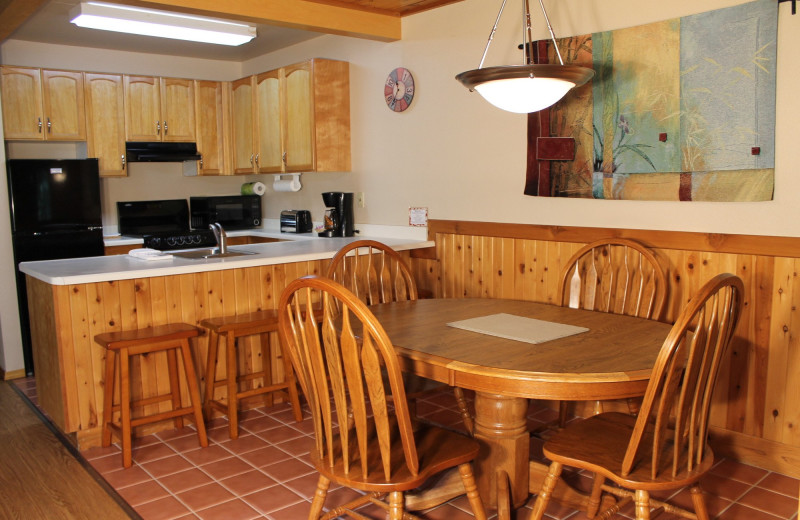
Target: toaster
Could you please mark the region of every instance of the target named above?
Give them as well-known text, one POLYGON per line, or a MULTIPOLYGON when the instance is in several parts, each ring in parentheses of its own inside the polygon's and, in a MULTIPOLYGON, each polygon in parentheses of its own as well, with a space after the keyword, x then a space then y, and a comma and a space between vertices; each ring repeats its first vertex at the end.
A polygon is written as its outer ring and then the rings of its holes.
POLYGON ((280 216, 280 231, 288 233, 307 233, 312 231, 312 223, 310 211, 306 210, 282 210, 280 216))

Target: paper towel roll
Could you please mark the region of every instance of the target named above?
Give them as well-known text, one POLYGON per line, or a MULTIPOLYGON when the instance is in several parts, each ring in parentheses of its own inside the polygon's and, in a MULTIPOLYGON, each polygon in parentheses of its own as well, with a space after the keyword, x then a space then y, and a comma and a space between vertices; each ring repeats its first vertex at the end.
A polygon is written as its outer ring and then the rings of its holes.
POLYGON ((274 178, 273 187, 274 191, 279 192, 296 192, 300 190, 302 186, 301 186, 298 174, 290 174, 291 179, 289 180, 282 179, 280 175, 275 175, 274 178))
POLYGON ((264 184, 260 182, 252 182, 250 183, 246 183, 242 185, 241 192, 242 195, 257 195, 261 196, 266 192, 266 188, 264 184))

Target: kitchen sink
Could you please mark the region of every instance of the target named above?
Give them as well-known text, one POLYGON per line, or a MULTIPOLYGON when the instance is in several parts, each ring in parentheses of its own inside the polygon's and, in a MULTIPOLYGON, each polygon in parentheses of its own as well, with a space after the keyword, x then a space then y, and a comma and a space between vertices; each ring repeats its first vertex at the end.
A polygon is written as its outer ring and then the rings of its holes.
POLYGON ((257 254, 254 252, 239 250, 233 250, 229 249, 226 253, 220 253, 217 248, 208 248, 203 249, 180 251, 173 251, 171 254, 176 257, 191 259, 223 258, 257 254))

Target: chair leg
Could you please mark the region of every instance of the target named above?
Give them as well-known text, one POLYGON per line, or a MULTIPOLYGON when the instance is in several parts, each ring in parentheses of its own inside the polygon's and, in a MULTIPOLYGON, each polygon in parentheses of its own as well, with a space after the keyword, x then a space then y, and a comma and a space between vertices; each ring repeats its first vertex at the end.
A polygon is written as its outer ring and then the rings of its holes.
POLYGON ((227 412, 229 423, 229 434, 231 439, 238 439, 238 401, 237 394, 238 390, 237 377, 237 359, 236 339, 233 334, 229 333, 225 335, 226 339, 226 365, 228 401, 227 412))
MULTIPOLYGON (((262 388, 268 387, 273 383, 271 365, 271 342, 270 333, 266 332, 258 335, 258 340, 261 353, 261 371, 263 375, 262 380, 262 388)), ((268 392, 263 395, 264 402, 264 406, 269 407, 274 404, 274 392, 268 392)))
POLYGON ((331 481, 325 477, 320 475, 314 497, 311 506, 308 519, 311 520, 316 520, 320 517, 331 481))
POLYGON ((123 465, 126 469, 132 465, 132 437, 131 414, 131 399, 130 378, 129 374, 130 366, 130 360, 127 349, 124 348, 119 351, 120 361, 120 389, 121 397, 120 401, 121 421, 121 439, 123 459, 123 465))
MULTIPOLYGON (((176 350, 175 348, 168 348, 167 352, 169 378, 170 382, 170 390, 172 397, 172 404, 173 410, 177 410, 181 408, 181 400, 180 381, 178 373, 176 350)), ((180 429, 184 427, 183 416, 178 416, 173 419, 174 425, 176 429, 180 429)))
POLYGON ((211 403, 214 397, 216 377, 216 371, 218 351, 219 337, 213 330, 209 330, 209 334, 207 360, 206 368, 205 389, 204 394, 205 398, 203 402, 203 412, 206 419, 210 421, 212 417, 211 413, 212 409, 211 403))
POLYGON ((287 385, 287 392, 289 397, 289 401, 292 407, 296 422, 302 422, 303 418, 302 409, 300 404, 296 378, 289 355, 280 345, 281 351, 281 356, 284 368, 284 380, 287 385))
POLYGON ((603 491, 602 487, 605 482, 605 477, 597 473, 594 476, 593 484, 591 494, 587 504, 586 516, 590 519, 594 518, 598 512, 601 504, 602 491, 603 491))
POLYGON ((389 493, 389 520, 403 520, 404 506, 403 493, 398 491, 389 493))
POLYGON ((457 405, 468 434, 473 437, 474 431, 474 419, 468 407, 464 394, 463 389, 459 387, 453 387, 453 390, 457 405))
POLYGON ((548 474, 545 478, 541 489, 534 505, 533 510, 530 516, 530 520, 541 520, 546 509, 553 491, 560 477, 560 475, 563 469, 563 464, 556 462, 552 462, 549 469, 548 474))
POLYGON ((644 490, 635 490, 635 516, 636 520, 650 520, 650 506, 649 493, 644 490))
POLYGON ((471 464, 469 463, 459 465, 458 467, 468 500, 473 512, 473 516, 478 520, 486 520, 486 513, 482 501, 478 492, 471 464))
POLYGON ((106 365, 105 370, 104 393, 103 418, 102 429, 102 447, 108 447, 111 443, 111 429, 109 425, 113 417, 113 404, 115 372, 115 367, 117 355, 115 351, 110 350, 106 350, 106 365))
POLYGON ((207 447, 208 443, 206 430, 204 422, 196 373, 191 355, 191 351, 188 339, 184 339, 181 344, 181 348, 183 356, 184 369, 188 388, 190 395, 192 408, 193 408, 199 440, 201 447, 207 447))
POLYGON ((708 511, 706 506, 705 497, 703 492, 701 488, 696 483, 690 490, 692 500, 693 504, 698 520, 709 520, 709 516, 708 511))

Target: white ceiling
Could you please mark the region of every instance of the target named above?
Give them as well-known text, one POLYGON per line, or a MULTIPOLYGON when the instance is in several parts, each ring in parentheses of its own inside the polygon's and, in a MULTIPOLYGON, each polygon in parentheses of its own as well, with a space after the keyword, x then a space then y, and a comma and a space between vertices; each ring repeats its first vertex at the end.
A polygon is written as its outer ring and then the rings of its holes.
POLYGON ((249 43, 236 47, 180 41, 171 39, 139 36, 77 27, 69 22, 69 12, 80 0, 51 0, 19 27, 9 38, 20 40, 55 44, 167 55, 233 61, 243 61, 316 37, 322 34, 314 32, 265 25, 257 25, 258 36, 249 43))

